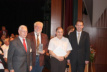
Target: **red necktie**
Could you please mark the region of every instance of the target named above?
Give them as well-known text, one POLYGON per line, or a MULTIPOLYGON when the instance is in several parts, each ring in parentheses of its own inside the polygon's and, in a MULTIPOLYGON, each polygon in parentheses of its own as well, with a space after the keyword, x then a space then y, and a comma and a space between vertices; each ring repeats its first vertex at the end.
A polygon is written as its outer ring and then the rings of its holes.
POLYGON ((23 39, 23 46, 24 46, 26 53, 27 51, 27 47, 26 46, 25 39, 23 39))

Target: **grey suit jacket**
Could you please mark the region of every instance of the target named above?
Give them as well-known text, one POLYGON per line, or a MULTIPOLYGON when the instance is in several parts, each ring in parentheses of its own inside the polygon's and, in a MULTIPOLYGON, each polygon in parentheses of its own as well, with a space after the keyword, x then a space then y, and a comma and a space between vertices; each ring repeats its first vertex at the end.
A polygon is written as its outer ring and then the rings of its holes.
POLYGON ((85 61, 89 61, 90 51, 90 45, 89 34, 87 32, 83 31, 82 31, 79 44, 78 46, 77 40, 76 31, 72 32, 69 36, 69 40, 71 44, 73 49, 70 54, 69 53, 68 59, 70 59, 72 63, 73 62, 77 60, 77 59, 82 63, 83 63, 84 65, 85 61))
POLYGON ((15 72, 29 72, 29 66, 32 65, 31 62, 32 64, 31 60, 32 62, 31 58, 30 54, 31 56, 30 49, 30 45, 31 47, 30 39, 29 41, 26 37, 27 47, 27 52, 26 52, 24 47, 20 39, 19 38, 18 36, 17 38, 16 38, 12 41, 10 43, 8 53, 8 68, 9 70, 14 69, 15 72))

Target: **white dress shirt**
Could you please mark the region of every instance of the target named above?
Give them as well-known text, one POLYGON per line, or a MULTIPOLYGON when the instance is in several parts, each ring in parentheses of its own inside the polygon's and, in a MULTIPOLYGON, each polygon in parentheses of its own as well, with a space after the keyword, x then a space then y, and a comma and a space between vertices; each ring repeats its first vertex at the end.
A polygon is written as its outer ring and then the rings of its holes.
MULTIPOLYGON (((0 63, 0 69, 4 69, 4 67, 2 63, 0 63)), ((1 61, 1 60, 0 59, 0 61, 1 61)))
POLYGON ((76 35, 78 39, 78 33, 80 33, 80 38, 81 36, 82 31, 80 32, 76 31, 76 35))
MULTIPOLYGON (((22 44, 23 44, 23 38, 21 37, 19 36, 20 41, 21 39, 22 44)), ((27 48, 27 45, 26 38, 24 38, 25 40, 26 46, 27 48)))
MULTIPOLYGON (((4 69, 4 67, 2 63, 0 63, 0 69, 4 69)), ((2 53, 1 49, 0 51, 0 55, 2 53)), ((1 60, 0 58, 0 62, 3 62, 1 60)))
POLYGON ((6 35, 6 31, 3 31, 3 35, 6 35))
MULTIPOLYGON (((36 41, 36 46, 37 44, 37 34, 38 33, 34 32, 36 41)), ((39 42, 41 45, 41 33, 39 33, 39 42)))
MULTIPOLYGON (((56 37, 55 37, 51 39, 49 43, 48 50, 50 50, 54 52, 58 47, 59 49, 58 50, 60 54, 60 50, 62 50, 66 52, 67 54, 67 50, 68 51, 72 50, 72 47, 68 39, 68 38, 63 37, 60 39, 56 37)), ((56 55, 57 55, 57 54, 56 53, 56 55)))
MULTIPOLYGON (((38 33, 34 32, 35 36, 36 44, 37 47, 37 34, 38 33)), ((39 44, 41 44, 41 33, 39 33, 39 38, 38 36, 39 40, 39 44)), ((36 49, 36 55, 39 55, 37 51, 36 49)))
POLYGON ((4 44, 4 45, 1 46, 1 47, 3 50, 4 54, 4 58, 7 58, 8 54, 9 44, 8 46, 4 44))

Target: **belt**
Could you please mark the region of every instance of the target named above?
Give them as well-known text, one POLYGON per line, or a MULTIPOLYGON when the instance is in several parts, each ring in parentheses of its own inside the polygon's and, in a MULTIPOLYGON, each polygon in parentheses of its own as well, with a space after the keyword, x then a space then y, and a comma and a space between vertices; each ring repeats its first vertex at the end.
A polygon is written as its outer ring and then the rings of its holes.
POLYGON ((36 55, 36 57, 39 57, 39 55, 36 55))

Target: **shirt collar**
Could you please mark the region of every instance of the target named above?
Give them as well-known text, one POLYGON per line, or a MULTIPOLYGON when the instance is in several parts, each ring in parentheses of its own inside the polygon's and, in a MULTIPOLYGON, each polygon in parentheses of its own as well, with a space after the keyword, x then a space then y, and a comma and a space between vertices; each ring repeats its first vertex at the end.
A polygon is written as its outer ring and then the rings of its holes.
POLYGON ((27 38, 22 38, 20 35, 19 38, 22 42, 23 40, 24 39, 27 40, 25 39, 27 38))
POLYGON ((80 32, 76 31, 77 35, 79 32, 81 35, 82 31, 80 32))
MULTIPOLYGON (((34 32, 35 35, 37 35, 37 32, 34 32)), ((39 37, 41 34, 42 33, 39 33, 39 37)))
POLYGON ((60 39, 57 37, 56 38, 57 40, 62 40, 63 38, 63 37, 60 39))

